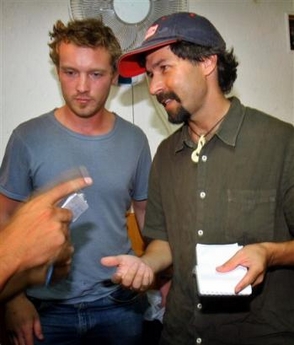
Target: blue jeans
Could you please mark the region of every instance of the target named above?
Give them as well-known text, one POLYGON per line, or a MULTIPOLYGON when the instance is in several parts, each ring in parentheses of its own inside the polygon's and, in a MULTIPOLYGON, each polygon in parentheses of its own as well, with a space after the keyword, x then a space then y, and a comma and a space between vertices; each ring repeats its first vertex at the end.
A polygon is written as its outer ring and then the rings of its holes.
POLYGON ((42 342, 35 339, 35 345, 142 345, 142 339, 143 315, 147 305, 147 300, 145 295, 138 294, 130 290, 119 288, 110 295, 102 299, 92 302, 69 305, 58 303, 31 299, 39 313, 43 332, 45 338, 42 342))

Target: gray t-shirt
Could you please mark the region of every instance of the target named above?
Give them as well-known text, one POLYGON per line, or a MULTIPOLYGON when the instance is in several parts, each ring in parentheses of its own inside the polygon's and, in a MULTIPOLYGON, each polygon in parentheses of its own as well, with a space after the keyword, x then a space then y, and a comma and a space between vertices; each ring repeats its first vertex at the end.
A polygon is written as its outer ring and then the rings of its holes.
POLYGON ((53 111, 23 123, 14 130, 9 141, 0 171, 0 192, 10 198, 21 201, 26 199, 31 193, 59 180, 80 166, 85 166, 95 183, 83 191, 90 208, 75 222, 71 226, 71 238, 75 249, 71 272, 68 278, 52 286, 32 289, 28 292, 33 297, 44 299, 63 299, 65 303, 75 303, 92 301, 105 296, 112 292, 116 287, 109 284, 113 269, 104 267, 100 264, 100 259, 104 256, 127 253, 131 253, 131 245, 127 233, 125 215, 131 204, 131 200, 147 200, 147 188, 151 157, 147 138, 141 129, 116 115, 115 125, 111 132, 104 135, 94 136, 81 135, 66 128, 57 121, 53 111))

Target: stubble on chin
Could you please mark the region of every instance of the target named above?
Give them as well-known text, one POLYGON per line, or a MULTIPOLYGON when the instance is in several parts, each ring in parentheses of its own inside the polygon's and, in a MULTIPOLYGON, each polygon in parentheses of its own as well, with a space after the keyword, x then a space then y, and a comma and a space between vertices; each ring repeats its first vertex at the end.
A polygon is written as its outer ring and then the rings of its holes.
POLYGON ((90 105, 78 105, 70 103, 67 103, 68 108, 69 108, 74 115, 80 118, 84 118, 85 119, 90 118, 96 113, 95 109, 92 109, 88 106, 90 105))

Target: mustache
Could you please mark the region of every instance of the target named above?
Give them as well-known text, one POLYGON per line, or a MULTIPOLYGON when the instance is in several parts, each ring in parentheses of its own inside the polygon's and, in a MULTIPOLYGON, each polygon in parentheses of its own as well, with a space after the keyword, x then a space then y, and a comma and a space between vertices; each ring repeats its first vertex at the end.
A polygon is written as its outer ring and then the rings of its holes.
POLYGON ((166 93, 161 93, 156 95, 156 98, 159 103, 163 104, 168 100, 174 100, 178 102, 180 102, 180 100, 178 96, 173 92, 168 92, 166 93))

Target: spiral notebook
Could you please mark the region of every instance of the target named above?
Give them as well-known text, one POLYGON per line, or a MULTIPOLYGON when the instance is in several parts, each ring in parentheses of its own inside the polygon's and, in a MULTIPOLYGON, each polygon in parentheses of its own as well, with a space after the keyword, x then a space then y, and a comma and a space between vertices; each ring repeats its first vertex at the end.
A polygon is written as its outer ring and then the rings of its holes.
MULTIPOLYGON (((243 278, 247 271, 247 267, 239 266, 230 272, 222 273, 216 271, 216 267, 224 263, 234 255, 243 246, 239 246, 236 242, 235 244, 216 245, 196 244, 196 256, 197 260, 196 271, 196 276, 199 295, 211 295, 218 296, 225 295, 227 296, 232 295, 236 295, 234 291, 235 287, 239 281, 243 278)), ((253 292, 251 286, 248 286, 237 295, 249 295, 253 292)))

